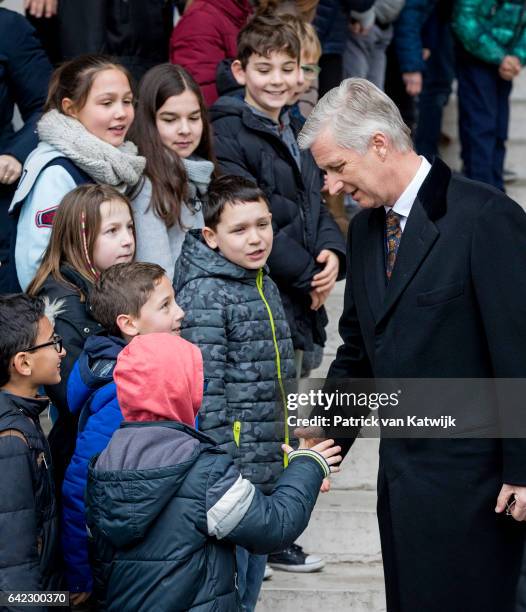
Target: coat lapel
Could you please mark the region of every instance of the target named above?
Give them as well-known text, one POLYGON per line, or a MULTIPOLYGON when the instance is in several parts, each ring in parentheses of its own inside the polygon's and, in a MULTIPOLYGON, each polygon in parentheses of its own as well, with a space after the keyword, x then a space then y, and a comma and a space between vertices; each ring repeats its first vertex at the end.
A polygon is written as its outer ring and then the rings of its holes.
POLYGON ((387 315, 409 283, 426 257, 439 235, 437 227, 428 217, 418 197, 414 203, 402 236, 391 278, 387 286, 384 300, 377 319, 377 325, 387 315))
POLYGON ((425 259, 440 234, 435 222, 445 214, 447 207, 447 191, 452 171, 437 157, 417 196, 406 224, 390 281, 386 283, 384 251, 384 234, 385 214, 383 207, 373 210, 370 214, 367 241, 365 247, 365 284, 369 302, 378 326, 389 313, 425 259))

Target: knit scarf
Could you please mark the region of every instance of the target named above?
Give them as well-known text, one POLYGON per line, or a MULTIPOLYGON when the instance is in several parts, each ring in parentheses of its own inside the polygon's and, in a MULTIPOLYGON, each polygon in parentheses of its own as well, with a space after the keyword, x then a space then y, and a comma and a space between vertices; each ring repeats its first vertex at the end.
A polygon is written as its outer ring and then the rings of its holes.
POLYGON ((189 182, 195 186, 198 196, 202 196, 206 194, 213 170, 215 165, 211 162, 197 157, 191 158, 183 158, 182 161, 185 167, 189 182))
POLYGON ((40 139, 54 147, 99 183, 108 184, 123 190, 136 184, 140 179, 145 167, 146 161, 144 157, 137 155, 137 148, 131 141, 125 141, 121 146, 117 147, 103 141, 87 130, 80 121, 61 113, 56 110, 51 110, 43 115, 37 125, 37 131, 40 139))

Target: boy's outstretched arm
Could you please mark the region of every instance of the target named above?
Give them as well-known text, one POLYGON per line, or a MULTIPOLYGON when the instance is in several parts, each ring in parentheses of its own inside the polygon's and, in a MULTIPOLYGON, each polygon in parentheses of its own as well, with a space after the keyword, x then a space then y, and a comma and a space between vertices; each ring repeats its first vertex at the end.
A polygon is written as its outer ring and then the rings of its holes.
POLYGON ((312 449, 302 449, 294 451, 289 447, 283 447, 289 454, 289 465, 278 481, 271 495, 265 495, 246 479, 242 478, 234 464, 230 463, 225 471, 225 458, 216 463, 217 470, 212 472, 208 481, 207 502, 207 521, 209 534, 220 539, 225 539, 256 554, 266 554, 286 548, 303 532, 308 523, 323 480, 333 471, 338 471, 336 464, 342 460, 339 454, 340 448, 333 446, 333 440, 326 440, 312 449))

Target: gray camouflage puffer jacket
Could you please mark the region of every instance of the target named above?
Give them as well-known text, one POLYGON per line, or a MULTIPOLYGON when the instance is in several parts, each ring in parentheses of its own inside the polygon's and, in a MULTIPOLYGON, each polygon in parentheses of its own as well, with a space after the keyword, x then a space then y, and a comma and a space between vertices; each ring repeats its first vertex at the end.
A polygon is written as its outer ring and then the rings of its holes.
POLYGON ((290 440, 281 398, 283 394, 282 381, 294 379, 294 352, 289 329, 277 287, 265 271, 248 270, 234 264, 206 245, 202 239, 200 230, 191 230, 186 236, 175 270, 174 285, 177 302, 186 311, 181 336, 200 347, 203 356, 205 381, 205 396, 198 417, 198 429, 212 436, 220 446, 230 453, 243 476, 266 492, 270 492, 284 466, 281 444, 290 440))

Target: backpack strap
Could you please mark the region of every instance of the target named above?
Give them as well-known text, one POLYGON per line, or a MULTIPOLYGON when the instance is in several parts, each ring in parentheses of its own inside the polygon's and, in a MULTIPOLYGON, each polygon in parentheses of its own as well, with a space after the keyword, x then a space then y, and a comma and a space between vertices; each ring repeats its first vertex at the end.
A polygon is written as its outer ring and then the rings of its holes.
POLYGON ((93 183, 95 182, 91 176, 77 166, 69 159, 65 157, 57 157, 52 160, 46 164, 42 170, 54 166, 59 166, 64 168, 71 176, 75 182, 77 186, 88 183, 93 183))

